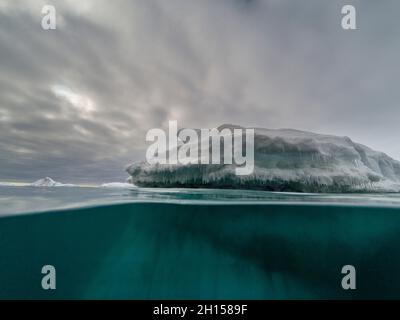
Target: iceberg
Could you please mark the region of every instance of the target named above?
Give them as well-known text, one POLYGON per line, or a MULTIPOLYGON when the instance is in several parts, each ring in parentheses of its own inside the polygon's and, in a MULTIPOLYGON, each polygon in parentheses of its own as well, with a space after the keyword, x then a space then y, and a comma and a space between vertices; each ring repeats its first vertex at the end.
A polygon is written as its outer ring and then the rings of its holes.
POLYGON ((55 181, 49 177, 44 177, 46 178, 40 179, 30 184, 30 186, 37 187, 72 187, 76 185, 71 184, 65 184, 55 181))
MULTIPOLYGON (((245 176, 239 176, 235 175, 236 164, 213 164, 209 165, 195 164, 182 165, 160 164, 150 164, 144 161, 131 164, 125 169, 130 175, 129 182, 141 187, 156 187, 219 188, 250 189, 273 191, 308 192, 400 192, 400 162, 382 152, 376 151, 362 144, 352 141, 349 137, 321 134, 291 129, 273 129, 255 128, 254 145, 254 170, 252 174, 245 176)), ((243 128, 239 126, 224 125, 217 128, 221 130, 225 128, 243 128)))

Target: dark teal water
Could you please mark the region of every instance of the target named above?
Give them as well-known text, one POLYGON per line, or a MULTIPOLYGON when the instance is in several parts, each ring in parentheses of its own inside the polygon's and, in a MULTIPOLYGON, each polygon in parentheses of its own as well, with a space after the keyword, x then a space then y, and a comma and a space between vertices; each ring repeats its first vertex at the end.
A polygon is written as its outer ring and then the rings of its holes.
POLYGON ((89 299, 93 298, 110 299, 118 298, 139 299, 266 299, 400 298, 400 212, 398 195, 320 195, 280 194, 244 191, 213 190, 110 190, 91 188, 16 188, 1 187, 0 192, 1 216, 0 221, 0 298, 47 299, 89 299), (41 267, 48 264, 55 265, 57 273, 57 290, 49 291, 41 289, 41 267), (348 264, 356 266, 356 290, 343 290, 341 286, 341 267, 348 264))

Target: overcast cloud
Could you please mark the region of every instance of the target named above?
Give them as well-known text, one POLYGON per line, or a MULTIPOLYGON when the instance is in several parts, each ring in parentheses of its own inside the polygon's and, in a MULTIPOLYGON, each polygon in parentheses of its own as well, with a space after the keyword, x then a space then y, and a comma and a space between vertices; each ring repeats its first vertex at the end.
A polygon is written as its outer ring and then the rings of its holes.
POLYGON ((273 128, 287 127, 317 132, 346 136, 400 159, 400 112, 399 67, 400 45, 400 2, 395 0, 374 1, 268 0, 129 0, 123 1, 93 0, 34 1, 0 0, 0 180, 33 180, 47 175, 63 182, 94 182, 123 180, 126 176, 123 168, 131 161, 145 159, 145 133, 151 128, 166 127, 168 120, 177 120, 182 127, 213 127, 226 123, 273 128), (345 32, 340 26, 341 8, 345 4, 356 5, 358 30, 345 32), (41 30, 41 7, 50 3, 57 8, 57 30, 41 30))

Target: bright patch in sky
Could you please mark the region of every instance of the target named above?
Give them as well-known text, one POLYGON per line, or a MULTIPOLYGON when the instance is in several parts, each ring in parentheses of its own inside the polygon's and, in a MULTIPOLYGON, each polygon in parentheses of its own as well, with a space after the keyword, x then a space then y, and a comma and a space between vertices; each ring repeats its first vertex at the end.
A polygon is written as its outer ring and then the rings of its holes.
POLYGON ((84 115, 88 115, 96 110, 95 105, 92 100, 88 97, 77 93, 65 86, 59 85, 55 85, 50 88, 57 98, 66 100, 70 105, 79 111, 84 115))

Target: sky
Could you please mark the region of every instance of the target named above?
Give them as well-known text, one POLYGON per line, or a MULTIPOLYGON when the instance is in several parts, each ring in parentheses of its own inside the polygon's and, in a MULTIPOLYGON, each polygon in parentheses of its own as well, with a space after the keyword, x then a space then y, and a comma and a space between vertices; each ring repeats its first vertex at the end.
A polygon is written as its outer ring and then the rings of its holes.
POLYGON ((122 181, 126 178, 125 165, 145 159, 146 132, 153 128, 166 128, 169 120, 177 120, 180 127, 209 128, 228 123, 249 127, 290 128, 348 137, 400 160, 400 109, 399 68, 400 46, 400 2, 396 0, 301 0, 59 0, 0 0, 0 181, 31 181, 47 176, 65 183, 122 181), (358 30, 343 30, 341 26, 341 7, 347 4, 355 5, 358 30), (41 25, 43 5, 53 5, 57 13, 57 29, 43 30, 41 25))

